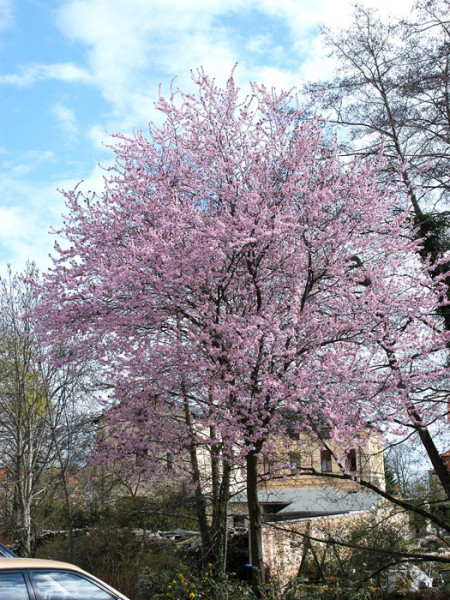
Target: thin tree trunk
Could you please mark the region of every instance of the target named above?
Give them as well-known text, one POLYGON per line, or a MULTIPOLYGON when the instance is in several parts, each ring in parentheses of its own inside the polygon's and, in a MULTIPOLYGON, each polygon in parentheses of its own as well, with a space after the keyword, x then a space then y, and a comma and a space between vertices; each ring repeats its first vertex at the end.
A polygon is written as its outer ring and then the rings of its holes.
POLYGON ((24 551, 29 558, 31 555, 31 508, 29 502, 25 502, 23 505, 22 510, 23 539, 22 543, 24 551))
MULTIPOLYGON (((33 482, 34 448, 30 443, 30 447, 23 463, 23 470, 19 487, 20 493, 21 531, 22 529, 21 539, 24 552, 29 558, 31 555, 31 509, 33 482)), ((31 440, 30 432, 28 432, 28 439, 31 440)))
POLYGON ((216 564, 216 568, 218 572, 225 572, 226 568, 227 527, 227 514, 230 489, 231 464, 224 460, 222 464, 222 471, 221 480, 213 509, 214 516, 211 527, 213 542, 213 551, 216 564))
MULTIPOLYGON (((432 437, 429 432, 428 428, 423 428, 419 425, 416 429, 423 446, 424 447, 431 462, 435 472, 445 492, 447 499, 450 499, 450 472, 439 453, 434 442, 432 437)), ((420 416, 412 409, 410 409, 410 414, 415 418, 418 423, 420 423, 420 416)))
POLYGON ((261 508, 258 500, 257 491, 258 472, 257 474, 258 455, 253 451, 248 454, 246 459, 247 473, 247 497, 249 516, 249 532, 250 560, 252 567, 252 586, 258 597, 263 597, 265 578, 262 545, 262 519, 261 508))
POLYGON ((185 422, 188 427, 190 435, 189 453, 192 472, 192 478, 195 488, 195 500, 197 516, 199 525, 202 544, 202 549, 203 559, 207 561, 211 554, 212 545, 210 533, 208 525, 206 510, 206 502, 202 490, 200 472, 195 441, 195 434, 193 420, 184 384, 183 382, 182 388, 184 399, 184 410, 185 422))
POLYGON ((74 541, 73 520, 72 505, 68 488, 67 483, 67 475, 66 470, 64 467, 63 459, 57 439, 52 425, 53 441, 54 439, 55 447, 58 456, 58 460, 60 464, 64 493, 68 516, 69 534, 69 540, 70 562, 74 562, 74 541))

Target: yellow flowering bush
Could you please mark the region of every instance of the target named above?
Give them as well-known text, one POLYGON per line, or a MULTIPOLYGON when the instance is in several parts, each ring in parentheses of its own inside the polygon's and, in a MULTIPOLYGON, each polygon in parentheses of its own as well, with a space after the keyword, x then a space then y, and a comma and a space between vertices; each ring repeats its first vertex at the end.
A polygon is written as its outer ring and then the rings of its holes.
POLYGON ((226 576, 218 577, 213 575, 213 566, 210 562, 203 573, 197 575, 190 573, 182 566, 178 572, 158 572, 147 570, 141 574, 139 583, 140 597, 144 600, 225 600, 254 600, 255 596, 248 585, 242 581, 234 580, 226 576))

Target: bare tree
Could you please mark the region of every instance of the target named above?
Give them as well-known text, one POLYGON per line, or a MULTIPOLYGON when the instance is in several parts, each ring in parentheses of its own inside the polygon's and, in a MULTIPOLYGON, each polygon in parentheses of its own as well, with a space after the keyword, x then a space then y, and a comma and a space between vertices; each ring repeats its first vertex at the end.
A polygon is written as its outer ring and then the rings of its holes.
POLYGON ((74 465, 75 449, 84 447, 79 442, 83 432, 82 421, 86 419, 85 415, 81 418, 75 403, 85 373, 79 368, 57 367, 54 362, 55 354, 62 351, 42 343, 33 321, 32 311, 38 301, 34 281, 39 276, 36 267, 30 263, 23 276, 14 274, 9 270, 8 277, 0 282, 0 466, 6 490, 5 497, 6 503, 3 516, 18 542, 21 554, 30 555, 32 551, 33 532, 32 509, 49 490, 62 483, 66 493, 66 502, 71 502, 65 486, 67 474, 74 465))
POLYGON ((402 444, 395 444, 388 446, 385 452, 385 460, 386 466, 392 476, 393 482, 399 493, 402 498, 407 498, 413 496, 416 488, 423 475, 423 469, 421 470, 421 457, 414 449, 413 444, 407 441, 402 444))
MULTIPOLYGON (((432 260, 434 281, 445 284, 440 294, 442 301, 450 298, 448 284, 449 262, 438 259, 449 250, 450 138, 450 0, 418 0, 411 20, 394 22, 379 18, 376 11, 356 5, 352 26, 342 31, 323 30, 324 38, 338 64, 337 74, 333 81, 316 83, 308 87, 333 122, 346 131, 343 152, 368 157, 379 153, 383 146, 387 173, 398 178, 411 203, 418 236, 424 241, 419 252, 423 260, 432 260)), ((450 307, 447 303, 439 308, 447 330, 450 330, 450 307)))
MULTIPOLYGON (((383 151, 385 158, 385 172, 388 179, 397 178, 400 190, 410 201, 417 239, 422 240, 418 250, 421 259, 430 266, 437 297, 436 310, 443 322, 446 330, 450 330, 450 290, 449 286, 450 212, 449 208, 450 190, 450 22, 450 0, 418 0, 409 21, 390 21, 379 17, 375 11, 356 4, 352 25, 345 30, 337 31, 323 29, 323 36, 339 67, 333 81, 315 83, 308 87, 318 101, 320 108, 343 135, 342 152, 349 155, 358 155, 364 159, 383 151)), ((418 435, 445 489, 450 490, 450 475, 438 453, 433 434, 416 419, 416 427, 411 427, 411 433, 418 435)), ((386 359, 395 370, 395 353, 386 346, 386 359)), ((448 411, 447 401, 442 399, 443 415, 448 411)))

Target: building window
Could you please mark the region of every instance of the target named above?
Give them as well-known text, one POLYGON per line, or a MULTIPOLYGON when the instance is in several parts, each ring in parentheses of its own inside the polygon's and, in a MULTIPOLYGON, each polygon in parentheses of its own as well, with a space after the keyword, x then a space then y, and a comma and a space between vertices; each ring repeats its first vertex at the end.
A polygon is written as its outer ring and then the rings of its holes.
POLYGON ((239 515, 233 515, 233 526, 236 527, 245 527, 245 515, 243 515, 237 514, 239 515))
POLYGON ((266 474, 266 475, 271 473, 273 467, 273 463, 272 462, 268 457, 264 456, 263 459, 263 473, 266 474))
POLYGON ((289 438, 293 440, 299 440, 299 432, 295 429, 289 429, 288 432, 289 438))
POLYGON ((356 451, 355 449, 351 449, 347 452, 346 459, 346 468, 348 471, 353 472, 357 470, 357 464, 356 451))
POLYGON ((172 470, 173 468, 173 458, 172 454, 168 453, 167 454, 167 468, 168 470, 172 470))
POLYGON ((291 471, 291 475, 296 475, 301 468, 301 453, 299 452, 289 452, 289 459, 291 471))
POLYGON ((144 448, 137 451, 135 457, 136 461, 136 465, 137 467, 141 467, 145 464, 145 459, 148 455, 148 449, 144 448))
POLYGON ((325 473, 326 472, 330 472, 332 471, 331 452, 328 450, 322 450, 321 453, 321 471, 325 473))
POLYGON ((322 429, 318 432, 320 440, 321 439, 330 439, 331 437, 331 430, 329 429, 322 429))

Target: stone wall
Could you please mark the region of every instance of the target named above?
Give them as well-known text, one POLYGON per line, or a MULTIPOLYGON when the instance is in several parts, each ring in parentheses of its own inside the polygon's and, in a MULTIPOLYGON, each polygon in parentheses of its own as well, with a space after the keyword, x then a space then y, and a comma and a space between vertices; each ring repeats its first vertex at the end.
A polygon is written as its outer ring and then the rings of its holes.
MULTIPOLYGON (((359 511, 340 515, 295 520, 271 523, 264 523, 262 532, 264 561, 269 567, 271 575, 283 583, 298 575, 299 570, 305 548, 306 539, 303 534, 324 540, 328 531, 331 536, 337 536, 340 531, 349 529, 366 520, 369 516, 369 511, 359 511)), ((394 519, 398 527, 408 527, 408 518, 402 514, 391 514, 391 506, 379 509, 380 520, 394 519)), ((320 562, 326 545, 316 542, 312 542, 320 562)))

